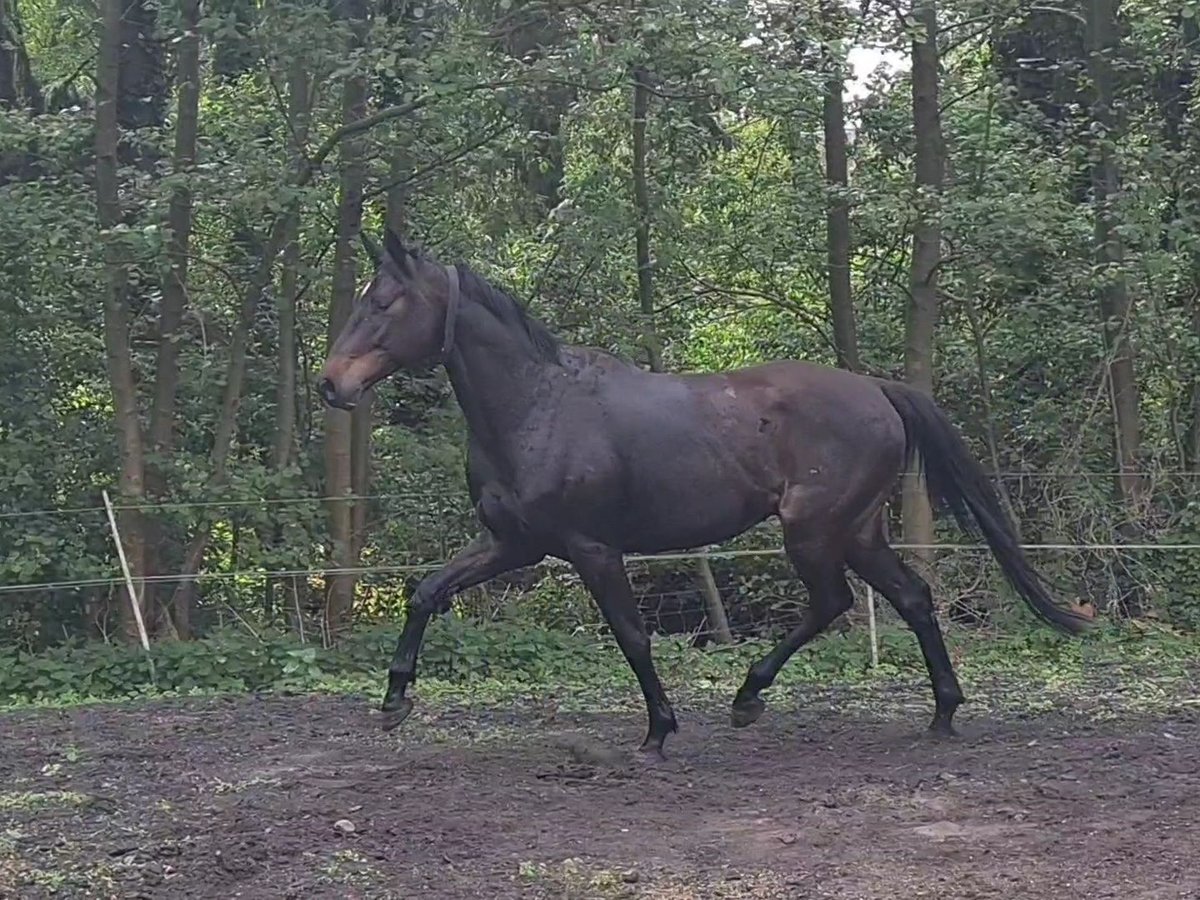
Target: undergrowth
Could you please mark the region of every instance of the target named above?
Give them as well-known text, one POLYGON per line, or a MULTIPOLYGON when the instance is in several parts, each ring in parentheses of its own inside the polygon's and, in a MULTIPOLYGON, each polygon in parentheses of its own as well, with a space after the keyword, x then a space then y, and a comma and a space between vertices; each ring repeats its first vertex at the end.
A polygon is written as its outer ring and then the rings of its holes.
MULTIPOLYGON (((36 655, 0 650, 0 705, 13 706, 198 693, 379 690, 396 640, 395 624, 359 630, 328 650, 281 634, 226 631, 199 641, 154 644, 149 661, 137 646, 94 644, 62 647, 36 655)), ((970 695, 984 695, 1014 681, 1038 686, 1050 693, 1072 686, 1083 689, 1100 675, 1106 683, 1176 682, 1187 678, 1198 649, 1196 638, 1161 627, 1132 624, 1102 628, 1082 638, 1068 639, 1044 629, 999 635, 949 628, 950 653, 970 695)), ((480 624, 450 616, 430 625, 419 662, 422 690, 487 684, 520 692, 524 688, 605 690, 638 700, 631 673, 610 635, 557 631, 503 621, 480 624)), ((914 637, 907 630, 887 628, 879 636, 880 665, 872 669, 867 635, 860 631, 825 636, 795 655, 780 675, 777 685, 923 682, 927 673, 914 637)), ((678 638, 655 639, 654 656, 661 676, 675 695, 728 693, 769 645, 761 640, 701 650, 678 638)))

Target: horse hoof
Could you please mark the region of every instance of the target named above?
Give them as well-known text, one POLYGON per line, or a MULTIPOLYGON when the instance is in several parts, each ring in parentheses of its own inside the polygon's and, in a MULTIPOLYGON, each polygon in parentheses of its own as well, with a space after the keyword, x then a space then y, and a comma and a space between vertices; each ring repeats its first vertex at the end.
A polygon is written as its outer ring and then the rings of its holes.
POLYGON ((633 755, 634 762, 646 766, 652 766, 666 762, 666 758, 662 745, 652 744, 642 744, 633 755))
POLYGON ((382 711, 381 729, 385 732, 390 732, 400 725, 409 715, 415 703, 410 699, 402 696, 398 701, 385 701, 382 711))
POLYGON ((935 719, 929 727, 928 734, 936 740, 952 740, 958 738, 960 735, 950 722, 935 719))
POLYGON ((744 728, 756 722, 765 710, 765 702, 760 698, 756 696, 750 698, 735 700, 731 713, 731 723, 734 728, 744 728))

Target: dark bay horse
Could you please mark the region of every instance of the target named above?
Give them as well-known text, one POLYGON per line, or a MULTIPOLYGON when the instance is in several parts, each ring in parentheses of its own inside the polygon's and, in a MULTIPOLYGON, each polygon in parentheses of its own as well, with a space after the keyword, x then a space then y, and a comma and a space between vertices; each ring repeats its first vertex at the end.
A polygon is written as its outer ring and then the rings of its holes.
POLYGON ((415 589, 389 673, 384 728, 395 727, 413 708, 405 690, 415 680, 418 651, 431 615, 447 611, 454 594, 511 570, 554 556, 573 564, 592 594, 639 682, 648 708, 649 728, 641 749, 660 754, 667 734, 677 730, 673 709, 655 671, 646 634, 624 569, 623 554, 685 550, 727 540, 774 515, 781 521, 786 552, 810 596, 810 607, 800 625, 749 670, 733 701, 733 725, 754 723, 765 707, 761 696, 791 655, 853 605, 847 566, 886 597, 916 634, 928 668, 936 703, 931 729, 951 734, 953 713, 964 698, 937 623, 929 586, 888 546, 883 507, 914 452, 919 452, 931 497, 967 526, 974 520, 1012 586, 1039 617, 1067 632, 1081 631, 1089 619, 1080 609, 1057 606, 1025 558, 992 487, 952 424, 930 397, 905 385, 804 362, 781 361, 716 374, 655 374, 597 350, 563 345, 513 299, 464 266, 444 267, 388 234, 376 270, 330 351, 319 387, 326 404, 350 410, 365 390, 401 368, 439 362, 445 366, 469 430, 468 479, 470 496, 483 530, 478 537, 415 589))

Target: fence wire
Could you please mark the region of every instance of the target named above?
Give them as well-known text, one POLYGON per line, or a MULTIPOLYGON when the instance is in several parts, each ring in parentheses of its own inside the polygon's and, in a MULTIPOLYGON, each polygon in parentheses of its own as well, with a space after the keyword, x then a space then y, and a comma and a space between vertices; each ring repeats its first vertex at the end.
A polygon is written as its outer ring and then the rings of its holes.
MULTIPOLYGON (((233 497, 217 499, 179 500, 117 504, 112 507, 117 511, 174 511, 211 508, 231 508, 251 506, 268 506, 346 501, 406 499, 411 500, 445 500, 445 494, 431 491, 412 491, 354 495, 298 495, 290 497, 233 497)), ((1037 471, 1014 470, 988 474, 989 478, 1002 480, 1011 479, 1088 479, 1115 478, 1131 474, 1127 472, 1037 471)), ((0 511, 0 520, 35 517, 94 514, 102 514, 106 511, 103 503, 91 506, 55 507, 37 509, 0 511)), ((1152 473, 1155 478, 1200 478, 1200 471, 1164 471, 1152 473)))
MULTIPOLYGON (((268 570, 264 569, 147 575, 135 580, 144 584, 234 580, 241 579, 269 579, 410 574, 429 573, 443 568, 449 560, 433 562, 349 567, 318 567, 268 570)), ((1179 552, 1200 551, 1200 543, 1121 544, 1115 543, 1079 544, 1061 543, 1028 543, 1019 545, 1025 550, 1067 552, 1179 552)), ((674 562, 784 556, 783 548, 766 549, 738 549, 627 555, 626 560, 631 563, 674 562)), ((0 595, 27 592, 68 590, 118 586, 124 579, 115 574, 104 577, 0 585, 0 595)), ((920 551, 991 551, 990 547, 983 543, 914 544, 898 542, 890 545, 897 550, 920 551)), ((548 558, 543 562, 552 565, 567 565, 563 560, 548 558)))
MULTIPOLYGON (((372 577, 425 574, 442 568, 449 560, 413 560, 383 564, 352 566, 306 566, 149 574, 136 580, 141 585, 239 581, 328 578, 341 576, 372 577)), ((213 509, 266 508, 311 504, 369 501, 450 502, 464 513, 470 512, 464 497, 427 490, 353 494, 238 497, 117 504, 113 508, 118 511, 162 512, 213 509)), ((1188 542, 1133 543, 1111 542, 1080 543, 1062 542, 1032 542, 1019 545, 1026 551, 1062 553, 1188 553, 1200 550, 1200 543, 1188 542)), ((124 582, 115 567, 89 576, 0 584, 0 597, 45 592, 114 588, 124 582)), ((633 563, 684 563, 700 559, 723 560, 784 556, 781 547, 763 549, 710 549, 651 554, 632 554, 626 559, 633 563)), ((105 505, 0 511, 0 520, 21 520, 42 517, 86 516, 104 514, 105 505)), ((1051 471, 1010 470, 990 475, 998 479, 1090 479, 1118 477, 1121 472, 1051 471)), ((896 550, 942 552, 991 551, 987 544, 976 542, 923 544, 899 542, 892 545, 896 550)), ((1200 471, 1156 473, 1164 477, 1198 478, 1200 471)), ((550 559, 545 562, 554 565, 562 561, 550 559)))
MULTIPOLYGON (((302 495, 291 497, 265 498, 229 498, 213 500, 177 501, 113 505, 114 511, 176 511, 212 508, 229 508, 331 503, 336 501, 347 502, 400 499, 430 501, 444 499, 444 494, 429 492, 393 492, 395 493, 331 495, 302 495)), ((0 511, 0 520, 71 515, 104 514, 107 509, 102 505, 92 506, 63 507, 23 510, 0 511)))

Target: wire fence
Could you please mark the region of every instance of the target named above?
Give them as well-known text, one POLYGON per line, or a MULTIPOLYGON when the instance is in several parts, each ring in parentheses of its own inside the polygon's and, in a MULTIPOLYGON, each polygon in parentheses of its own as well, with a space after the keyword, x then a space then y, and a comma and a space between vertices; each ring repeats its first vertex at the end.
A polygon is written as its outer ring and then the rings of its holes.
MULTIPOLYGON (((217 511, 227 513, 231 522, 241 521, 240 511, 273 509, 320 506, 340 502, 383 504, 400 502, 412 507, 411 522, 407 513, 391 516, 391 521, 413 531, 420 558, 388 559, 382 564, 343 567, 310 564, 302 555, 278 566, 238 567, 234 559, 232 567, 188 573, 156 572, 138 579, 140 584, 233 582, 249 579, 305 579, 353 576, 370 579, 387 576, 418 575, 436 570, 447 562, 437 556, 448 553, 460 540, 472 510, 465 494, 424 489, 331 495, 315 493, 286 496, 236 496, 162 500, 112 504, 113 511, 159 514, 217 511), (429 512, 447 518, 440 540, 429 528, 429 512)), ((97 571, 78 574, 78 567, 67 578, 59 565, 43 561, 39 569, 52 577, 0 584, 0 596, 113 588, 123 580, 115 565, 104 571, 93 540, 85 555, 99 563, 97 571)), ((1164 540, 1135 542, 1079 540, 1032 542, 1021 545, 1029 552, 1144 554, 1154 552, 1187 553, 1200 549, 1200 544, 1170 540, 1170 530, 1158 529, 1164 540)), ((100 504, 21 509, 0 509, 0 526, 11 525, 10 532, 36 536, 36 528, 22 524, 39 519, 73 517, 82 521, 72 532, 92 525, 81 520, 105 515, 105 505, 100 504)), ((630 559, 648 562, 684 562, 702 557, 711 560, 780 556, 780 548, 756 549, 727 549, 635 556, 630 559)), ((997 480, 1030 479, 1037 483, 1059 480, 1075 482, 1117 478, 1119 471, 1039 471, 1015 469, 990 474, 997 480)), ((1078 528, 1064 504, 1061 509, 1051 510, 1049 527, 1056 532, 1076 530, 1078 538, 1105 537, 1118 531, 1102 517, 1086 528, 1078 528)), ((898 550, 935 552, 987 551, 986 544, 941 542, 933 545, 894 543, 898 550)), ((1200 471, 1162 471, 1155 477, 1191 479, 1200 478, 1200 471)), ((371 527, 388 526, 390 520, 376 509, 371 515, 371 527)), ((318 531, 309 535, 317 545, 323 542, 318 531)))
MULTIPOLYGON (((114 590, 124 585, 143 598, 151 585, 212 584, 214 589, 197 595, 209 627, 221 627, 229 618, 251 629, 243 615, 290 629, 323 628, 325 593, 331 578, 349 575, 361 580, 365 589, 360 598, 376 598, 375 615, 403 599, 406 589, 393 590, 401 578, 425 576, 447 565, 446 550, 460 539, 456 532, 453 540, 424 544, 424 558, 392 559, 352 566, 317 565, 285 565, 238 566, 236 553, 194 573, 159 571, 132 580, 91 553, 98 570, 80 577, 36 579, 0 584, 0 598, 17 601, 0 609, 25 610, 6 627, 37 621, 40 594, 55 596, 54 604, 78 605, 82 611, 95 599, 111 614, 114 590), (278 603, 264 596, 281 589, 278 603)), ((711 640, 714 635, 705 604, 705 588, 695 577, 697 559, 725 564, 718 574, 717 589, 737 638, 775 633, 795 627, 807 606, 804 589, 792 572, 773 524, 747 533, 749 547, 707 547, 694 550, 627 555, 635 594, 649 630, 688 635, 694 640, 711 640), (738 561, 763 560, 765 565, 729 565, 738 561)), ((991 582, 1000 573, 990 560, 975 560, 971 554, 991 555, 991 548, 981 541, 948 541, 929 544, 898 541, 891 546, 905 553, 927 551, 940 568, 931 575, 940 608, 973 625, 1000 626, 1006 604, 991 582)), ((1156 553, 1189 554, 1200 552, 1200 542, 1171 540, 1168 532, 1160 530, 1163 540, 1027 541, 1020 545, 1027 553, 1059 555, 1053 575, 1100 576, 1106 599, 1096 604, 1097 611, 1114 610, 1113 601, 1125 589, 1116 583, 1136 571, 1135 580, 1154 568, 1133 561, 1156 553)), ((465 497, 419 489, 362 494, 231 497, 112 505, 114 511, 160 512, 257 509, 348 501, 426 503, 441 516, 471 513, 465 497)), ((509 602, 531 602, 539 614, 555 615, 555 603, 567 602, 574 613, 591 605, 582 594, 565 602, 559 588, 579 589, 578 582, 554 574, 568 567, 562 560, 547 558, 532 579, 502 586, 502 596, 482 588, 472 592, 464 607, 472 616, 495 617, 509 602), (538 596, 544 585, 553 593, 538 596)), ((848 620, 868 632, 872 665, 879 662, 881 622, 899 620, 870 586, 851 579, 859 604, 848 620)), ((83 519, 107 512, 103 504, 0 511, 0 524, 7 520, 26 533, 37 533, 22 523, 42 517, 76 517, 83 519)), ((1115 477, 1118 473, 1005 472, 998 477, 1050 479, 1115 477)), ((44 606, 54 632, 85 634, 90 626, 44 606)), ((121 540, 115 517, 107 543, 114 546, 121 540)), ((324 554, 318 539, 306 553, 324 554)), ((167 597, 159 595, 154 602, 162 607, 167 597)), ((1139 589, 1154 579, 1143 578, 1139 589)))
MULTIPOLYGON (((162 512, 217 508, 261 507, 340 502, 374 501, 399 499, 431 501, 437 499, 445 499, 443 495, 430 492, 392 492, 394 493, 330 495, 299 495, 292 497, 266 498, 228 498, 213 500, 186 500, 113 505, 114 511, 158 511, 162 512)), ((106 508, 103 504, 94 506, 59 507, 25 510, 0 511, 0 520, 86 514, 105 515, 106 508)))
MULTIPOLYGON (((282 584, 285 595, 300 591, 316 610, 331 579, 346 575, 360 579, 375 596, 385 597, 398 580, 426 575, 446 566, 448 552, 461 540, 458 512, 470 516, 470 505, 464 495, 428 490, 409 490, 340 495, 240 496, 181 499, 112 505, 113 510, 158 513, 221 510, 235 518, 238 511, 342 502, 406 502, 449 516, 447 532, 438 543, 416 525, 408 559, 374 548, 384 559, 356 566, 308 565, 305 556, 324 553, 318 535, 309 533, 310 549, 280 565, 239 566, 236 552, 196 572, 154 571, 128 584, 138 595, 153 585, 212 584, 214 589, 197 597, 211 609, 223 606, 254 608, 256 592, 282 584)), ((636 596, 644 608, 664 603, 668 613, 703 617, 703 588, 679 579, 695 572, 694 563, 701 559, 724 564, 719 593, 728 600, 760 609, 774 602, 792 614, 802 607, 803 590, 788 565, 774 525, 764 525, 761 532, 754 528, 733 547, 713 547, 674 552, 628 555, 636 596), (784 577, 774 581, 766 576, 777 566, 784 577), (681 584, 690 585, 680 590, 663 590, 681 584), (747 560, 745 567, 727 564, 747 560)), ((1163 540, 1027 541, 1020 546, 1031 554, 1056 554, 1054 576, 1099 578, 1106 597, 1097 607, 1109 609, 1124 589, 1116 583, 1136 571, 1141 578, 1155 566, 1140 564, 1157 553, 1196 554, 1200 542, 1173 540, 1169 531, 1144 531, 1142 536, 1160 534, 1163 540)), ((999 611, 1001 596, 991 586, 990 561, 975 561, 971 554, 990 554, 989 545, 976 541, 951 541, 923 544, 899 541, 891 545, 902 552, 928 552, 941 568, 933 575, 936 591, 948 608, 999 611)), ((73 603, 72 597, 101 598, 127 581, 114 562, 106 568, 93 533, 88 557, 96 568, 74 577, 30 579, 0 584, 0 599, 11 599, 36 611, 39 595, 57 596, 56 603, 73 603)), ((7 520, 21 533, 37 534, 22 523, 42 517, 74 517, 83 520, 106 513, 105 505, 0 510, 0 526, 7 520)), ((1013 471, 999 472, 995 478, 1078 479, 1116 478, 1120 472, 1013 471)), ((553 570, 566 567, 562 560, 546 559, 535 579, 517 590, 558 582, 553 570)), ((875 647, 875 591, 856 582, 856 592, 863 598, 875 647)), ((1171 472, 1171 477, 1198 478, 1200 472, 1171 472)), ((496 611, 498 605, 481 594, 483 607, 496 611)), ((1065 518, 1055 530, 1060 533, 1071 525, 1065 518)), ((40 571, 54 573, 53 561, 40 571)), ((426 514, 413 509, 417 522, 426 514)))
MULTIPOLYGON (((356 494, 328 495, 311 494, 286 497, 230 497, 214 499, 174 500, 132 503, 113 503, 114 511, 166 512, 218 508, 261 507, 344 502, 398 500, 445 501, 445 494, 427 490, 356 494)), ((989 478, 1003 480, 1011 479, 1070 480, 1114 479, 1131 473, 1125 472, 1012 470, 987 474, 989 478)), ((0 510, 0 520, 26 518, 92 514, 103 515, 107 508, 101 503, 87 506, 49 507, 37 509, 0 510)), ((1200 479, 1200 471, 1173 470, 1154 472, 1152 477, 1166 479, 1200 479)))
MULTIPOLYGON (((184 574, 146 575, 136 579, 142 584, 165 584, 185 582, 256 580, 271 578, 311 578, 344 576, 419 575, 442 569, 450 560, 431 562, 351 566, 316 566, 288 569, 242 569, 230 571, 201 571, 184 574)), ((1022 550, 1091 553, 1103 552, 1132 553, 1158 552, 1200 552, 1200 544, 1021 544, 1022 550)), ((736 559, 786 556, 781 547, 773 550, 719 550, 666 553, 632 553, 625 559, 632 563, 684 563, 704 559, 736 559)), ((56 581, 20 582, 0 585, 0 595, 63 590, 118 587, 125 579, 115 570, 112 575, 56 581)), ((970 551, 991 552, 987 544, 906 544, 897 541, 892 547, 901 551, 970 551)), ((548 558, 543 562, 552 565, 566 565, 563 560, 548 558)))
MULTIPOLYGON (((244 579, 272 579, 413 574, 434 572, 444 567, 450 560, 432 562, 348 567, 324 567, 269 569, 257 568, 228 571, 203 571, 185 574, 153 574, 137 578, 138 582, 147 584, 235 580, 244 579)), ((1097 552, 1185 552, 1200 551, 1200 543, 1157 543, 1135 544, 1108 543, 1086 544, 1054 543, 1028 543, 1019 545, 1025 551, 1097 552)), ((637 563, 665 562, 772 557, 782 558, 785 554, 782 548, 763 549, 702 550, 656 554, 629 554, 626 561, 637 563)), ((109 576, 68 580, 20 583, 0 585, 0 595, 26 592, 70 590, 118 586, 124 581, 122 575, 115 573, 109 576)), ((897 542, 890 545, 895 549, 905 551, 991 551, 985 543, 950 543, 920 544, 897 542)), ((543 562, 553 565, 567 565, 561 560, 549 558, 543 562)))

